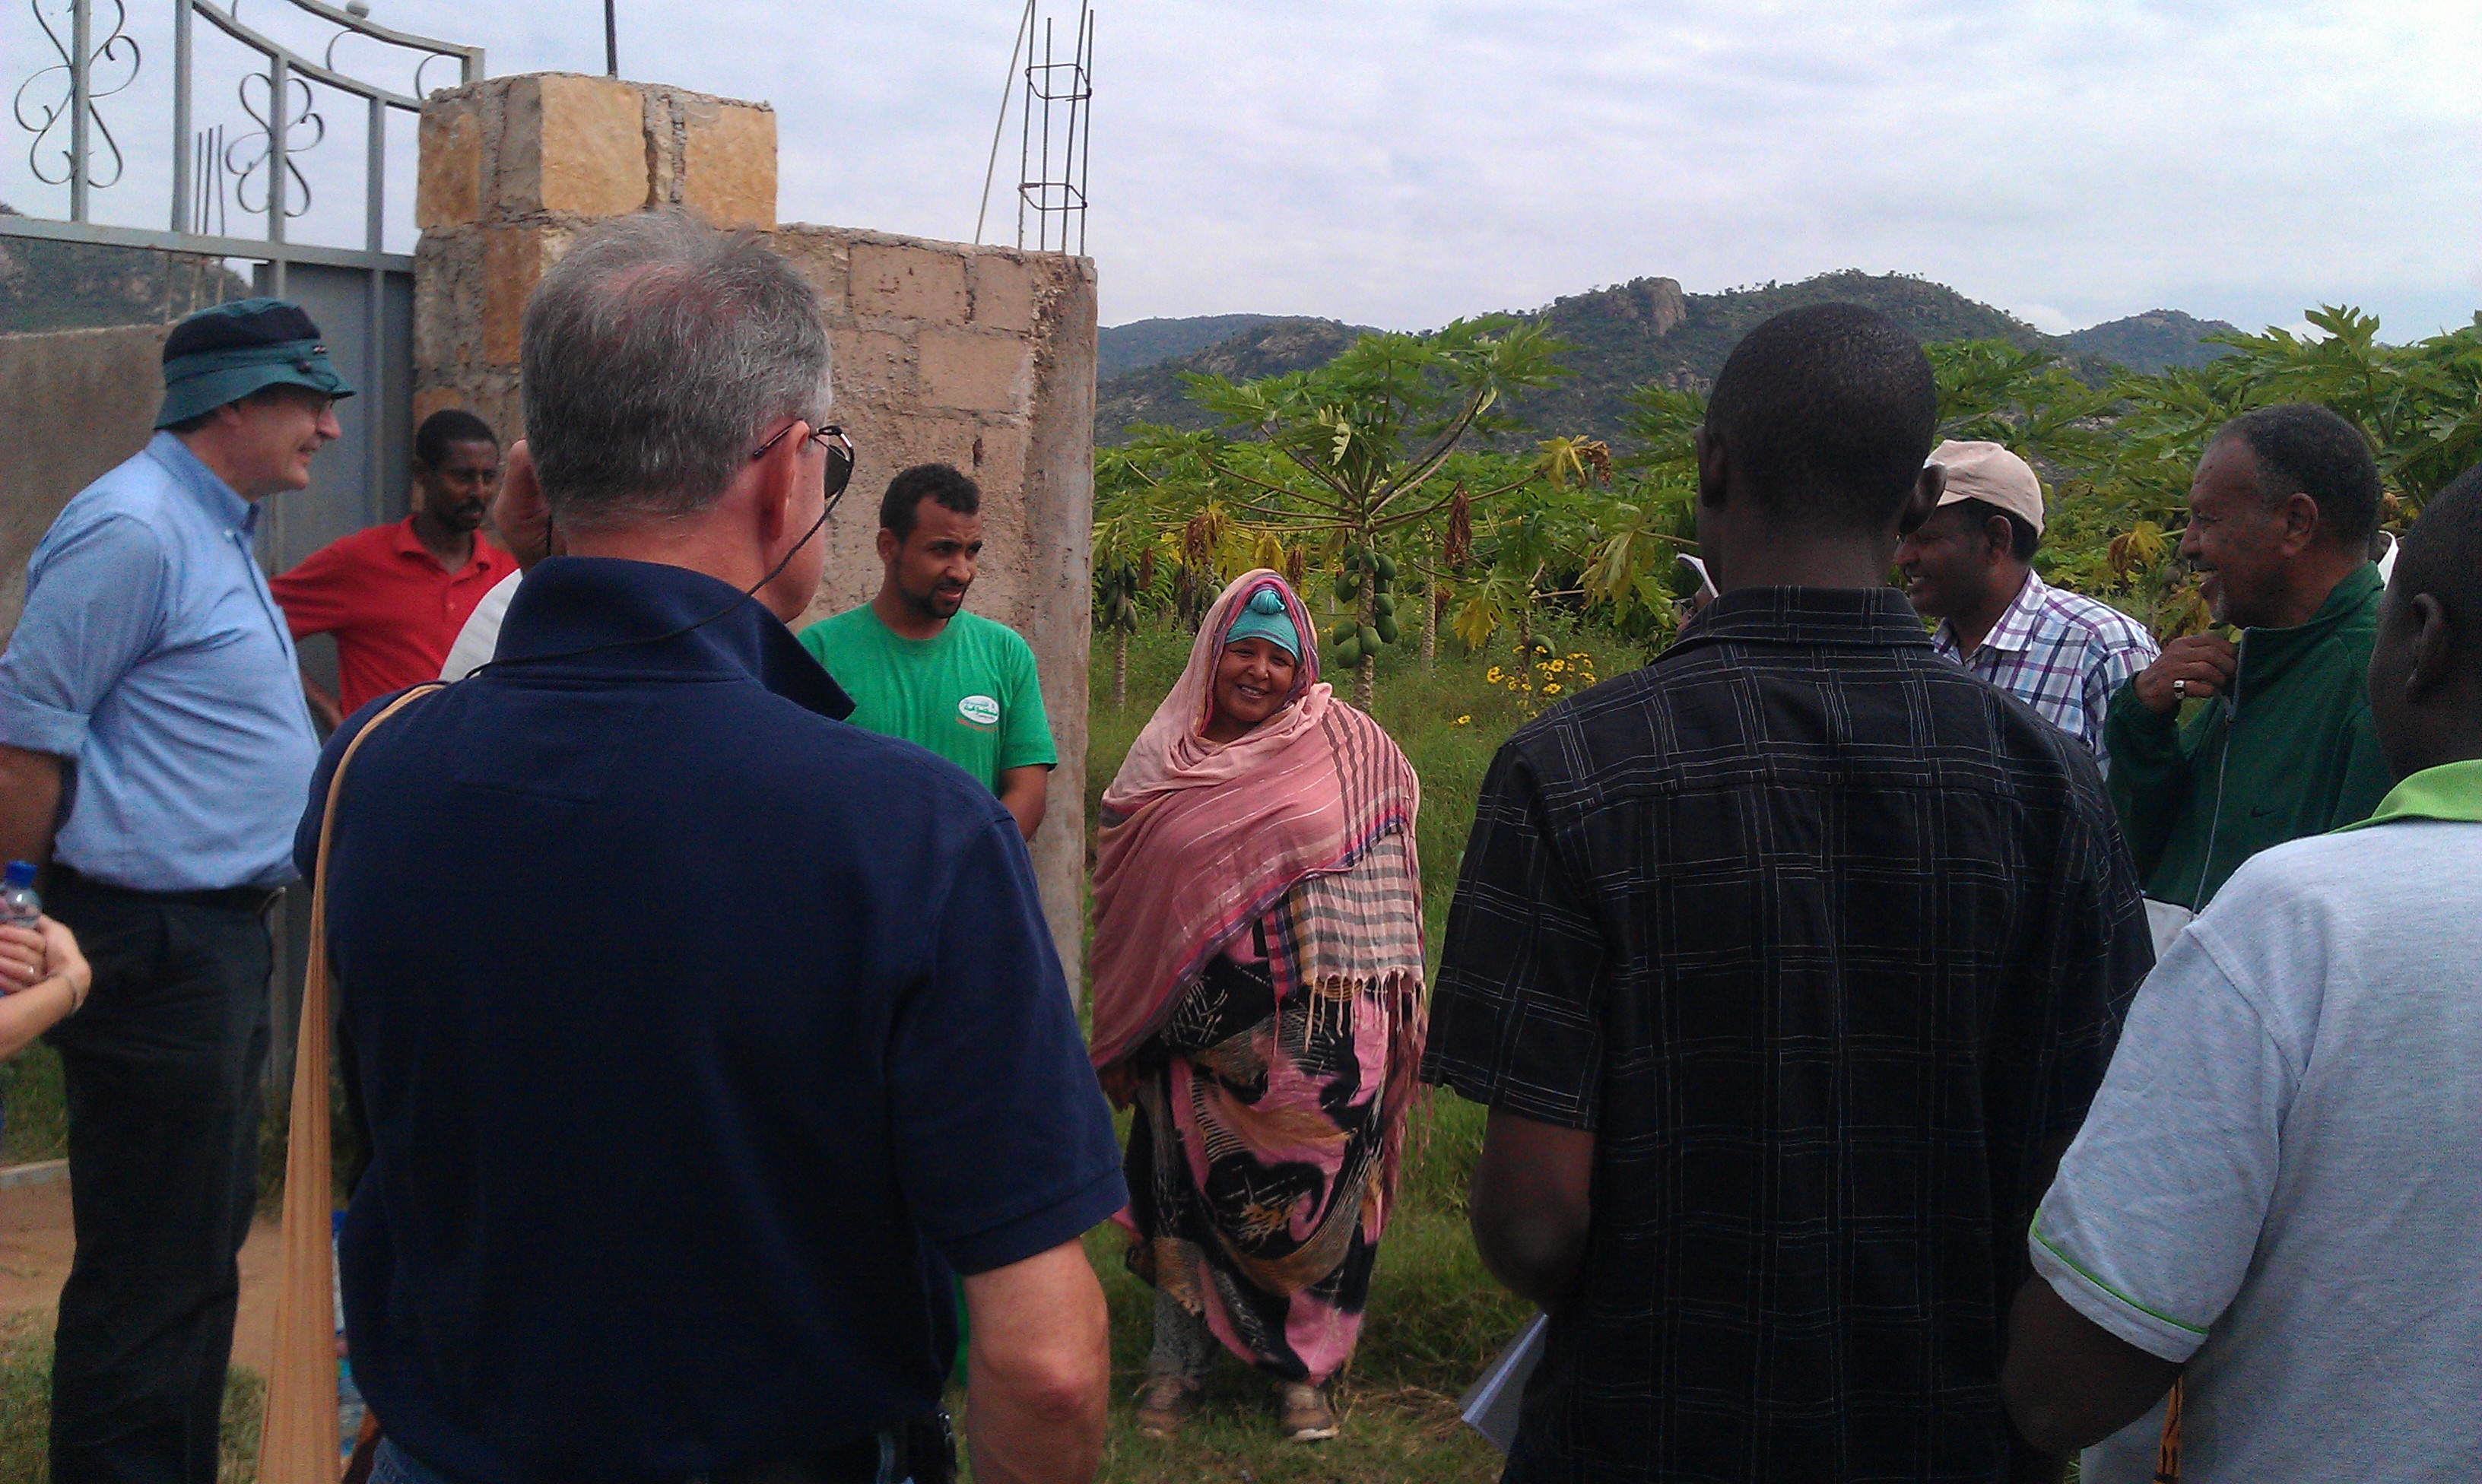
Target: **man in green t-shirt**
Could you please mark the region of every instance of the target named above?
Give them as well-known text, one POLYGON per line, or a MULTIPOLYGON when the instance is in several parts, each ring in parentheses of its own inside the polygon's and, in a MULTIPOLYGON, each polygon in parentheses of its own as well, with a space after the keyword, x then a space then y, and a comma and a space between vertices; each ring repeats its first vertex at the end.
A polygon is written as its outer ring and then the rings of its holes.
POLYGON ((962 610, 983 544, 978 485, 949 464, 908 467, 892 480, 882 502, 877 548, 885 571, 881 590, 870 602, 807 627, 799 638, 855 702, 852 723, 925 746, 991 787, 1030 842, 1044 816, 1048 773, 1057 761, 1031 650, 1017 632, 962 610))

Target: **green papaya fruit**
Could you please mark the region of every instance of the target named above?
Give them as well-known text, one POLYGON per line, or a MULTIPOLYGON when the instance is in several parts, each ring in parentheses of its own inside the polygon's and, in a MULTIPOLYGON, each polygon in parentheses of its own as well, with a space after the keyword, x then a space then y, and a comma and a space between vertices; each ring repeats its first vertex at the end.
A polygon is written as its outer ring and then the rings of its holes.
POLYGON ((1338 602, 1353 602, 1359 597, 1360 583, 1358 575, 1348 573, 1339 577, 1335 586, 1335 591, 1338 602))
POLYGON ((1375 653, 1382 643, 1379 630, 1372 624, 1364 623, 1359 626, 1358 636, 1360 645, 1365 652, 1375 653))
POLYGON ((1396 619, 1389 615, 1383 615, 1376 622, 1376 632, 1379 638, 1384 643, 1392 646, 1399 642, 1401 631, 1396 619))
POLYGON ((1349 546, 1343 552, 1341 561, 1341 569, 1348 573, 1359 571, 1360 564, 1360 555, 1358 548, 1349 546))
POLYGON ((1382 553, 1376 560, 1376 575, 1384 582, 1392 582, 1397 574, 1397 564, 1393 559, 1382 553))
POLYGON ((1349 638, 1335 648, 1335 664, 1339 668, 1349 670, 1359 668, 1363 652, 1358 638, 1349 638))
POLYGON ((1393 598, 1382 592, 1374 601, 1374 616, 1384 619, 1394 615, 1395 609, 1393 598))

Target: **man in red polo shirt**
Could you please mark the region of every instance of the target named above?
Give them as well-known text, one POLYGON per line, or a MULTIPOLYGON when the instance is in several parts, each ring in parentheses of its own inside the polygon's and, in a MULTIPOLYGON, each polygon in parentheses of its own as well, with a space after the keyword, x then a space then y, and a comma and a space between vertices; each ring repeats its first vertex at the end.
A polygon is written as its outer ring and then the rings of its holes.
POLYGON ((436 677, 454 640, 480 598, 515 568, 513 557, 478 536, 502 474, 501 449, 491 428, 470 412, 448 408, 428 417, 416 433, 412 464, 413 512, 404 521, 361 531, 329 544, 270 583, 296 640, 322 632, 335 637, 339 660, 339 692, 333 697, 305 676, 303 684, 313 712, 330 730, 373 697, 436 677))

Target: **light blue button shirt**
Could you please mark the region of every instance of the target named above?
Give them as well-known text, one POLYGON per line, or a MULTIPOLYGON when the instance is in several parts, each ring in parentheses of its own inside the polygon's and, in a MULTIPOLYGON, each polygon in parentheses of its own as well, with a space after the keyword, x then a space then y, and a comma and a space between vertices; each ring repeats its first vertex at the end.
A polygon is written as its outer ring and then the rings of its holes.
POLYGON ((169 432, 158 432, 145 448, 71 499, 30 560, 23 614, 0 664, 0 743, 75 760, 64 777, 66 817, 56 838, 54 857, 94 879, 145 891, 279 886, 296 878, 291 846, 318 753, 292 639, 251 550, 258 513, 169 432))

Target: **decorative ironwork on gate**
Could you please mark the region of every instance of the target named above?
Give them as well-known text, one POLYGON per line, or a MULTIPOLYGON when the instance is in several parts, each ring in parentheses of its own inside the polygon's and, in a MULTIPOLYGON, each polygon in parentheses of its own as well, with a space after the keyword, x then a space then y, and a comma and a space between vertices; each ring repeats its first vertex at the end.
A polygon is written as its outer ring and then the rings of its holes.
POLYGON ((137 84, 149 60, 130 30, 129 0, 26 0, 41 37, 40 64, 18 83, 12 97, 13 119, 26 136, 27 167, 37 182, 67 186, 67 217, 0 216, 0 236, 81 242, 265 261, 277 293, 290 262, 409 271, 410 259, 384 251, 386 154, 390 112, 418 116, 425 87, 475 81, 485 74, 484 51, 377 25, 362 0, 343 8, 312 0, 172 0, 170 187, 163 231, 94 221, 95 195, 122 185, 128 176, 128 146, 104 105, 137 84), (315 180, 304 160, 330 132, 313 85, 360 101, 366 112, 363 240, 358 247, 289 241, 288 227, 313 205, 315 180), (202 19, 255 59, 235 84, 243 126, 194 129, 197 23, 202 19), (332 29, 315 59, 278 39, 255 13, 273 11, 277 19, 332 29), (402 89, 348 72, 338 54, 345 47, 361 71, 395 66, 402 89), (230 236, 233 217, 263 222, 263 237, 230 236))

